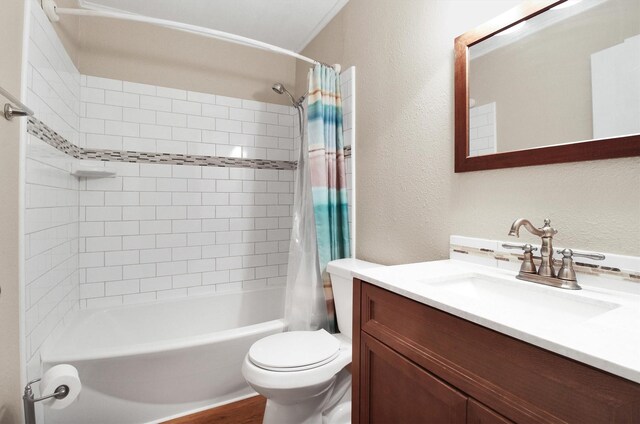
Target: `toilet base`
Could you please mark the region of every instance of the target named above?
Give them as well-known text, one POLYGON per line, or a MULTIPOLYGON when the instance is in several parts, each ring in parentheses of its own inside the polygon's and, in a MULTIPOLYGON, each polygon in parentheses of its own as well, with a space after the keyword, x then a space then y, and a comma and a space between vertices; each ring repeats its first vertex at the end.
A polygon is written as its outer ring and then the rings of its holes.
POLYGON ((293 401, 289 398, 282 398, 278 396, 268 398, 264 414, 263 424, 350 424, 351 374, 344 368, 322 388, 318 393, 311 397, 293 401))

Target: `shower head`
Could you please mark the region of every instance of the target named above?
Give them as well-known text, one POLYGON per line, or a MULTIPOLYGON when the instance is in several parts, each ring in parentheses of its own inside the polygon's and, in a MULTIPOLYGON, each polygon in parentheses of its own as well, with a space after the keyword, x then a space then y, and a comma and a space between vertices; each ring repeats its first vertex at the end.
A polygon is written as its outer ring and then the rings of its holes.
POLYGON ((272 90, 275 92, 279 94, 283 94, 285 91, 285 87, 280 83, 275 83, 274 85, 273 83, 272 90))
POLYGON ((272 87, 272 90, 277 93, 280 94, 286 93, 289 98, 294 106, 294 107, 298 107, 303 99, 299 100, 301 101, 296 101, 289 91, 288 91, 282 83, 274 83, 272 87))

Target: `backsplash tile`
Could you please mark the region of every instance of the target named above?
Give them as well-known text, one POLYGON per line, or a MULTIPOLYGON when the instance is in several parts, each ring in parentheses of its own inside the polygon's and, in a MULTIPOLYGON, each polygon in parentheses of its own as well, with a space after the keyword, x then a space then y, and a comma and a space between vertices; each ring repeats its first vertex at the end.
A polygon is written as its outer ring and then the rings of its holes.
MULTIPOLYGON (((450 239, 450 258, 489 266, 493 266, 514 271, 518 271, 522 262, 523 256, 521 251, 506 249, 501 245, 508 242, 458 236, 452 235, 450 239)), ((596 276, 605 276, 616 279, 640 283, 640 258, 605 253, 604 261, 591 260, 586 258, 574 258, 574 269, 578 273, 596 276)), ((554 264, 558 269, 561 265, 560 255, 555 253, 554 258, 554 264)), ((534 252, 534 261, 538 266, 540 260, 536 253, 540 250, 540 245, 532 245, 539 249, 534 252)), ((554 250, 560 250, 564 247, 554 246, 554 250)), ((586 252, 590 253, 602 253, 600 252, 586 252)))

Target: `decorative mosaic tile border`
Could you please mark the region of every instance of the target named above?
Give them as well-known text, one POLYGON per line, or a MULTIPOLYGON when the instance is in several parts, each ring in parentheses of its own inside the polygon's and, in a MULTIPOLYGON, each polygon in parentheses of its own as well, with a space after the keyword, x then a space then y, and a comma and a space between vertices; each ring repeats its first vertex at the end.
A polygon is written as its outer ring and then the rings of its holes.
POLYGON ((30 116, 27 123, 27 132, 36 137, 60 151, 75 158, 80 158, 82 149, 69 141, 54 131, 41 121, 34 117, 30 116))
POLYGON ((234 167, 261 169, 294 170, 296 167, 296 161, 283 161, 259 159, 249 159, 226 157, 161 153, 110 150, 102 149, 81 149, 79 160, 94 160, 120 162, 165 164, 199 166, 234 167))
MULTIPOLYGON (((640 274, 636 271, 624 270, 607 266, 582 263, 574 260, 574 268, 576 272, 583 273, 594 274, 600 276, 605 275, 638 283, 640 283, 640 274)), ((523 255, 518 253, 514 253, 496 252, 490 249, 469 247, 451 244, 449 249, 453 252, 491 259, 501 261, 512 262, 520 264, 523 259, 523 255)), ((534 256, 533 258, 537 267, 540 262, 540 257, 534 256)), ((554 265, 561 266, 561 260, 554 259, 554 265)))
MULTIPOLYGON (((168 164, 176 165, 199 166, 232 167, 260 169, 294 170, 297 165, 297 161, 288 161, 257 159, 252 159, 212 156, 128 151, 123 151, 103 149, 87 149, 76 146, 54 131, 44 123, 31 115, 28 120, 27 132, 66 154, 81 160, 94 160, 118 162, 168 164)), ((345 146, 344 151, 345 158, 351 156, 351 146, 345 146)))
POLYGON ((254 159, 182 154, 124 151, 101 149, 87 149, 76 146, 54 131, 41 121, 34 117, 29 117, 27 128, 28 133, 36 137, 60 151, 80 160, 95 160, 113 162, 148 163, 179 165, 196 166, 233 167, 259 169, 294 170, 298 164, 294 161, 289 161, 254 159))

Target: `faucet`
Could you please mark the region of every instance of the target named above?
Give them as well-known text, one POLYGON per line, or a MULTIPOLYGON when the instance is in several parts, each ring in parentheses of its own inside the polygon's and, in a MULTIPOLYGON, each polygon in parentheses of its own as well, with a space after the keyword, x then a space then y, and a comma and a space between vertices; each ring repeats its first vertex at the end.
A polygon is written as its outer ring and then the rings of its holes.
POLYGON ((542 238, 542 243, 540 252, 541 256, 541 263, 538 269, 538 275, 545 277, 554 277, 556 276, 553 264, 553 248, 552 243, 553 237, 558 231, 551 227, 549 218, 544 220, 544 226, 540 228, 535 228, 533 224, 527 219, 520 218, 513 222, 509 234, 511 236, 519 237, 519 230, 522 225, 532 234, 542 238))
POLYGON ((565 249, 557 252, 563 254, 562 265, 557 276, 556 275, 553 264, 553 248, 552 243, 554 234, 558 231, 551 227, 549 219, 545 219, 543 227, 537 229, 529 220, 520 218, 514 221, 509 232, 510 236, 519 237, 519 229, 523 226, 531 233, 541 238, 542 242, 540 251, 541 255, 541 263, 536 272, 536 268, 533 259, 532 252, 537 249, 529 244, 521 245, 504 244, 501 246, 511 249, 519 249, 524 250, 523 262, 517 278, 521 280, 543 284, 566 289, 576 290, 581 289, 577 282, 575 272, 573 268, 573 256, 584 257, 595 260, 602 260, 606 257, 601 254, 586 253, 576 252, 570 249, 565 249))

